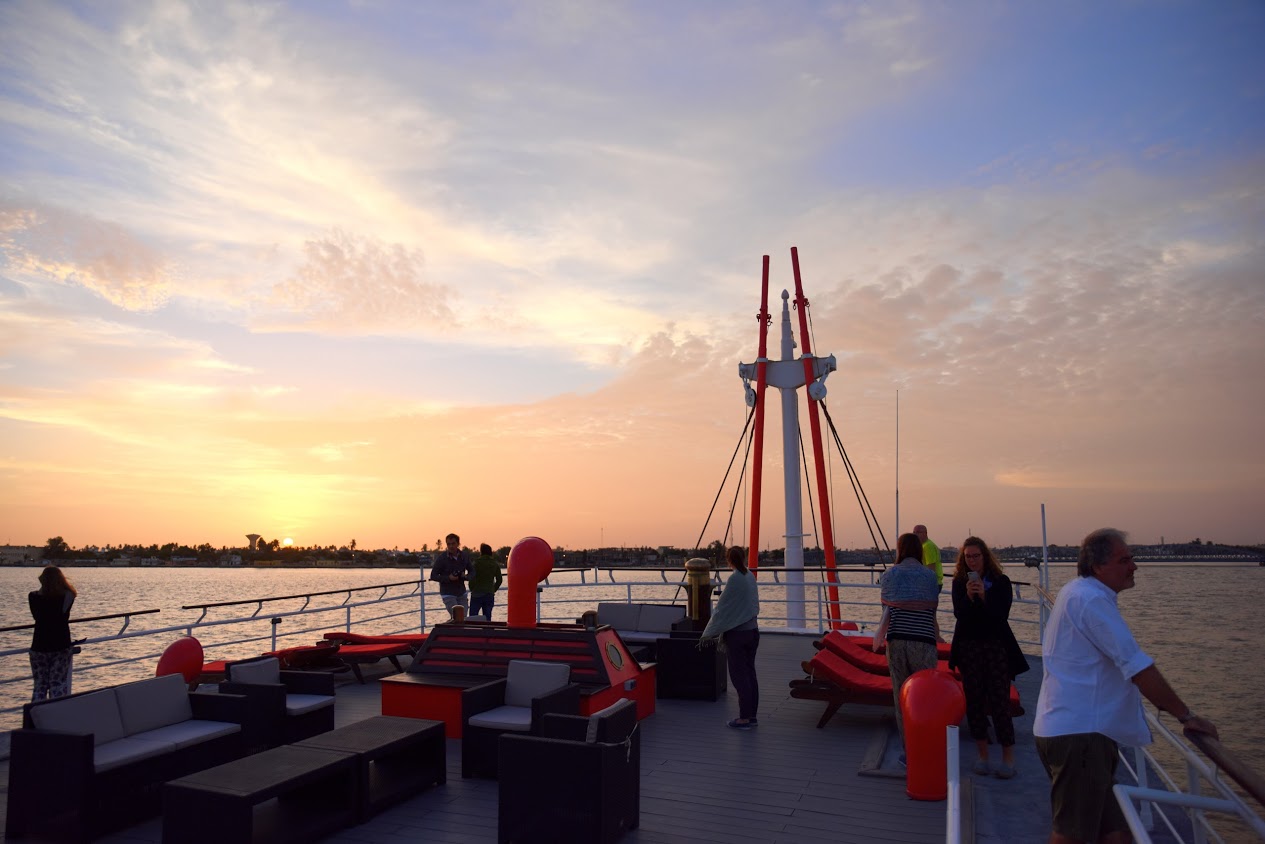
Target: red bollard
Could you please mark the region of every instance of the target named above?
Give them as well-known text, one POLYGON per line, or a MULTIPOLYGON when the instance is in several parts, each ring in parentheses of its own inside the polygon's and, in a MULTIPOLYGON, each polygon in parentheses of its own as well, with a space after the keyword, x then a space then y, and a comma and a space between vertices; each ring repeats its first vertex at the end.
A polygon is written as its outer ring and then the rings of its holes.
POLYGON ((916 800, 938 801, 947 798, 947 777, 946 726, 959 724, 965 715, 965 697, 959 682, 946 673, 931 669, 917 672, 907 679, 900 692, 900 702, 904 726, 907 763, 907 795, 916 800))

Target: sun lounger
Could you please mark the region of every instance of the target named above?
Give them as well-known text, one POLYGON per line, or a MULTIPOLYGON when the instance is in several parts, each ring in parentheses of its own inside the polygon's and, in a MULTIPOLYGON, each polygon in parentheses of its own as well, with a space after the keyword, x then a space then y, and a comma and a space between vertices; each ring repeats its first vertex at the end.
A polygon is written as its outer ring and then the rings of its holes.
POLYGON ((427 639, 428 633, 408 634, 374 635, 360 634, 342 631, 332 631, 324 634, 324 639, 341 643, 345 645, 392 645, 405 644, 409 646, 412 652, 416 653, 427 639))
MULTIPOLYGON (((870 653, 877 653, 872 650, 872 636, 852 636, 834 631, 828 633, 820 639, 813 641, 814 647, 821 649, 827 646, 827 642, 845 643, 849 645, 854 645, 870 653)), ((940 660, 948 660, 952 643, 945 642, 937 642, 937 655, 940 660)), ((885 657, 886 643, 883 643, 876 655, 885 657)))
POLYGON ((397 672, 404 671, 398 656, 414 654, 411 646, 405 642, 395 644, 342 644, 338 652, 339 659, 351 668, 359 683, 363 684, 364 680, 361 669, 361 665, 375 664, 385 658, 390 660, 397 672))
MULTIPOLYGON (((890 676, 872 673, 853 664, 826 646, 812 658, 801 664, 808 678, 790 681, 791 696, 799 699, 822 700, 828 705, 817 725, 822 728, 845 703, 852 703, 890 707, 894 706, 890 676)), ((1010 693, 1010 708, 1012 716, 1024 714, 1016 688, 1012 683, 1010 693)), ((942 661, 936 669, 953 676, 942 661)))

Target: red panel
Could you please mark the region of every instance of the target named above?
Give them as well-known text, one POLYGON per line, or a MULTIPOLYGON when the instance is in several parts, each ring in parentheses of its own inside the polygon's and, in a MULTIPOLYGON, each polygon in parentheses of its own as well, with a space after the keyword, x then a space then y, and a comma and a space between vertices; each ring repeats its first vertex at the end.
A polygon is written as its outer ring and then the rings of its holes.
POLYGON ((417 684, 389 683, 383 682, 381 686, 381 714, 385 715, 444 721, 446 738, 462 738, 461 687, 429 686, 417 684))

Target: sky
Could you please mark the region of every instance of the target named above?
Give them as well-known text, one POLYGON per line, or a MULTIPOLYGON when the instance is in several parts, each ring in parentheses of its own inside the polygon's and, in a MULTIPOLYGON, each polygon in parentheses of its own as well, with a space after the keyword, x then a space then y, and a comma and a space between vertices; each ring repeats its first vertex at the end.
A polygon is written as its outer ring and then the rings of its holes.
MULTIPOLYGON (((749 415, 737 366, 757 358, 762 256, 770 256, 770 356, 780 358, 781 291, 794 289, 790 248, 797 248, 814 353, 836 357, 823 403, 888 543, 920 521, 943 546, 975 533, 996 545, 1041 543, 1068 544, 1107 524, 1139 541, 1265 543, 1265 6, 1253 0, 1070 0, 1066 2, 480 2, 6 2, 0 4, 0 544, 243 543, 248 532, 308 545, 419 548, 454 530, 468 544, 510 545, 530 535, 567 548, 744 542, 753 490, 742 435, 749 415)), ((760 545, 784 545, 782 401, 768 391, 760 545)), ((872 545, 840 451, 825 456, 836 546, 872 545)), ((803 531, 819 545, 821 500, 814 485, 803 531)), ((800 424, 808 440, 807 398, 798 390, 800 424)))

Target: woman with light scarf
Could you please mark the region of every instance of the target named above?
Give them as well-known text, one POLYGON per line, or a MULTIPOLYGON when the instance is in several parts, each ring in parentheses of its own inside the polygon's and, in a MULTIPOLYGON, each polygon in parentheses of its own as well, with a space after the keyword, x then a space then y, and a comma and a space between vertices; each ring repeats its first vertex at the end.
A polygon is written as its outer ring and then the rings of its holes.
POLYGON ((734 546, 727 549, 726 558, 732 573, 727 580, 722 594, 702 635, 702 640, 721 640, 726 653, 729 675, 739 701, 739 716, 727 722, 729 727, 742 730, 750 730, 758 725, 758 682, 755 669, 755 661, 760 637, 758 626, 759 603, 754 575, 749 570, 745 562, 745 553, 741 547, 734 546))

